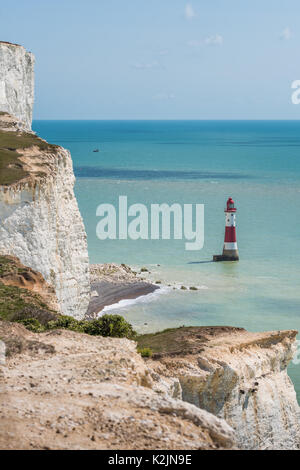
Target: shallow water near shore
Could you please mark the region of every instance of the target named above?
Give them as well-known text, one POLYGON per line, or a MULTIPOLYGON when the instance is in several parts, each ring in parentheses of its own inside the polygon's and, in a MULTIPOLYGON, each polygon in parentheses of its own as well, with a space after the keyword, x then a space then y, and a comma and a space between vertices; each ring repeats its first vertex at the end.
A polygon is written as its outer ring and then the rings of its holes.
MULTIPOLYGON (((251 331, 260 331, 286 329, 300 329, 300 227, 300 122, 233 122, 200 121, 182 122, 36 121, 33 127, 43 138, 70 149, 77 178, 75 191, 87 231, 91 263, 117 262, 139 267, 145 266, 152 272, 144 277, 177 287, 166 287, 160 292, 128 302, 123 301, 117 306, 105 310, 121 313, 142 333, 183 325, 229 325, 243 327, 251 331), (205 207, 205 242, 202 251, 185 251, 185 240, 116 240, 99 241, 96 236, 96 207, 103 202, 118 206, 119 195, 128 195, 128 204, 143 203, 148 207, 153 203, 203 203, 205 207), (212 255, 221 253, 224 233, 224 204, 229 195, 235 199, 237 207, 237 233, 240 256, 239 263, 211 263, 212 255), (181 285, 198 287, 197 291, 180 290, 181 285)), ((289 373, 300 398, 300 365, 290 364, 289 373)))

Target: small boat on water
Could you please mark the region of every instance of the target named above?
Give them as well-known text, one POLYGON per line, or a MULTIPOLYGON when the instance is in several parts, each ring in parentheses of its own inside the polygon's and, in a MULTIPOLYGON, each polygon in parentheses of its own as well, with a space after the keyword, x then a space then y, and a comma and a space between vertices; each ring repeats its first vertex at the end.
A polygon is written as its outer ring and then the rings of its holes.
POLYGON ((101 150, 97 149, 94 149, 93 152, 95 153, 97 153, 101 150))

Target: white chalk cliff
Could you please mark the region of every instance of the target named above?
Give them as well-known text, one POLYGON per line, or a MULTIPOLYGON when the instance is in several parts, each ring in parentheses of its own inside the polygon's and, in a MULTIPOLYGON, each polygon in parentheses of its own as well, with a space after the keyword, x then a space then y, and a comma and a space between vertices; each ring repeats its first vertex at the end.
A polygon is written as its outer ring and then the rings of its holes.
POLYGON ((55 289, 61 313, 71 315, 77 318, 83 318, 88 306, 90 296, 89 263, 85 230, 74 193, 74 176, 71 155, 66 149, 49 144, 28 131, 31 125, 33 98, 33 68, 34 58, 22 47, 0 43, 0 253, 18 257, 23 264, 39 272, 55 289), (8 110, 10 115, 3 112, 8 110), (16 117, 10 116, 12 112, 16 117))
MULTIPOLYGON (((260 333, 251 333, 242 329, 222 327, 192 328, 185 333, 178 330, 177 336, 181 334, 184 341, 184 351, 163 354, 158 363, 154 360, 152 366, 162 376, 179 379, 183 399, 225 420, 235 430, 238 446, 243 449, 258 449, 262 450, 287 449, 295 450, 300 448, 300 411, 293 385, 287 373, 287 367, 295 352, 297 331, 284 331, 260 333)), ((179 338, 172 337, 175 345, 179 338)))
POLYGON ((15 116, 22 121, 27 129, 31 129, 32 115, 32 111, 34 99, 34 57, 32 53, 26 51, 24 47, 4 42, 0 42, 0 111, 5 111, 15 116))

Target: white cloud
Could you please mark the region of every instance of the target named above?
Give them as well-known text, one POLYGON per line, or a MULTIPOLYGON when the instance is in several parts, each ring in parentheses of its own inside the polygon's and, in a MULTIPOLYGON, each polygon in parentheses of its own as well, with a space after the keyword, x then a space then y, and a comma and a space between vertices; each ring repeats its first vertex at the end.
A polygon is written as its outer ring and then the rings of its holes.
POLYGON ((137 62, 133 64, 132 63, 132 67, 139 70, 143 70, 158 69, 162 68, 161 64, 157 61, 152 61, 154 62, 147 62, 149 63, 141 62, 137 62))
POLYGON ((175 94, 171 93, 159 93, 154 96, 153 97, 154 100, 171 100, 175 98, 175 94))
POLYGON ((166 50, 163 50, 159 51, 159 55, 161 56, 164 56, 169 54, 169 51, 165 49, 166 50))
POLYGON ((187 20, 191 20, 192 19, 196 16, 196 14, 193 7, 189 2, 187 5, 186 3, 185 10, 185 16, 187 20))
POLYGON ((205 44, 208 45, 222 45, 223 43, 223 36, 220 35, 220 34, 216 34, 205 38, 204 41, 205 44))
POLYGON ((219 34, 215 34, 207 37, 201 40, 191 40, 187 42, 187 44, 189 47, 193 47, 208 46, 222 46, 223 44, 223 36, 219 34))
POLYGON ((289 27, 287 27, 281 32, 280 37, 283 40, 289 40, 291 38, 292 34, 292 33, 289 27))

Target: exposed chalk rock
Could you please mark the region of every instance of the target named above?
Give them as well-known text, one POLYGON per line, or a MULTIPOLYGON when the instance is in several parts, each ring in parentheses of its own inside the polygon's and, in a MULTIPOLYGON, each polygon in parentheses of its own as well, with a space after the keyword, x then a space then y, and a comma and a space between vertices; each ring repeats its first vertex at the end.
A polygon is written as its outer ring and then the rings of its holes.
MULTIPOLYGON (((157 360, 148 363, 161 376, 178 378, 181 386, 183 399, 224 419, 235 430, 239 447, 246 449, 300 449, 300 411, 293 385, 287 373, 287 367, 295 352, 297 331, 284 331, 261 333, 251 333, 242 329, 223 327, 191 327, 170 331, 160 340, 164 345, 169 344, 169 348, 163 347, 156 356, 157 360)), ((158 346, 159 334, 147 344, 149 347, 158 346)))
POLYGON ((22 121, 27 129, 31 129, 33 105, 34 101, 34 64, 35 60, 33 54, 26 51, 24 47, 4 42, 0 42, 0 111, 5 111, 15 116, 22 121))
POLYGON ((1 417, 0 436, 0 449, 7 449, 107 449, 111 450, 130 449, 205 449, 236 449, 234 431, 225 421, 193 405, 171 397, 166 393, 155 391, 153 378, 147 365, 136 351, 136 343, 125 339, 96 337, 64 330, 50 332, 37 335, 26 330, 22 325, 0 322, 0 335, 7 347, 8 355, 6 365, 0 369, 5 378, 5 384, 0 391, 0 413, 1 417), (22 349, 15 346, 22 342, 22 349))
POLYGON ((6 170, 9 183, 0 185, 0 253, 15 256, 24 264, 41 273, 46 281, 54 287, 61 312, 79 319, 83 317, 88 307, 90 296, 89 267, 86 234, 73 189, 75 180, 70 153, 61 147, 50 145, 35 136, 20 132, 20 125, 15 119, 7 115, 0 117, 0 143, 9 137, 10 143, 14 150, 4 148, 0 149, 4 156, 10 159, 8 164, 3 168, 1 177, 4 183, 6 170), (1 119, 6 130, 3 132, 1 119))
POLYGON ((0 253, 18 257, 23 264, 41 273, 47 282, 54 286, 61 312, 79 318, 83 317, 88 307, 90 290, 89 279, 89 263, 87 249, 86 234, 73 189, 75 181, 70 153, 63 148, 49 144, 39 139, 30 131, 34 96, 34 57, 21 46, 0 42, 0 253))

